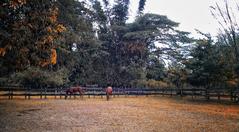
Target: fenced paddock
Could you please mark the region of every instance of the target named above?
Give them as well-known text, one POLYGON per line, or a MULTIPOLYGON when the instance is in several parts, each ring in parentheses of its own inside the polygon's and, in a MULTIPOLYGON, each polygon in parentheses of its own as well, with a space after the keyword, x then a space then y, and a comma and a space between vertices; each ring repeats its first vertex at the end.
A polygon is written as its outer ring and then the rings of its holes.
POLYGON ((105 97, 104 88, 92 87, 84 87, 86 92, 83 98, 79 98, 79 95, 75 95, 76 99, 75 100, 73 95, 71 99, 65 100, 65 88, 44 88, 16 87, 9 86, 7 87, 1 87, 0 104, 0 131, 14 131, 21 132, 31 131, 38 132, 47 131, 56 132, 75 131, 79 132, 112 131, 118 131, 122 132, 126 131, 135 132, 156 131, 163 132, 167 131, 172 132, 177 131, 181 132, 202 131, 233 132, 239 131, 239 105, 228 101, 239 99, 237 91, 232 92, 224 90, 217 91, 213 90, 197 89, 156 89, 124 88, 113 88, 114 92, 110 101, 106 101, 105 97), (213 101, 220 99, 222 102, 213 101), (212 101, 207 101, 209 99, 212 101))
POLYGON ((210 101, 188 100, 187 98, 177 99, 182 97, 156 96, 145 96, 112 98, 110 101, 102 100, 99 96, 94 98, 84 98, 83 100, 75 99, 68 100, 60 99, 40 99, 21 100, 17 99, 11 100, 5 99, 0 101, 0 130, 3 132, 29 132, 27 131, 40 132, 44 131, 53 132, 66 132, 70 131, 77 132, 113 132, 111 131, 123 132, 127 131, 132 132, 176 132, 174 131, 183 132, 195 132, 199 131, 214 132, 239 132, 239 106, 234 104, 226 104, 210 101))
MULTIPOLYGON (((139 96, 159 96, 157 95, 166 96, 171 96, 169 97, 175 96, 186 97, 184 96, 190 97, 194 99, 198 97, 208 99, 206 100, 213 99, 222 100, 226 100, 234 102, 239 102, 239 89, 234 89, 236 90, 231 91, 227 89, 214 89, 192 88, 184 88, 180 89, 176 88, 137 88, 117 87, 113 87, 113 97, 117 97, 121 96, 125 97, 132 96, 138 97, 139 96)), ((0 88, 0 99, 12 99, 16 98, 29 99, 34 98, 45 99, 50 98, 61 99, 65 99, 66 93, 65 95, 66 88, 60 87, 45 87, 35 88, 31 87, 15 86, 3 86, 1 87, 0 88)), ((87 98, 95 97, 99 97, 104 98, 105 94, 104 88, 100 87, 82 87, 85 91, 84 97, 89 97, 87 98)), ((73 94, 75 95, 67 95, 73 98, 75 98, 81 95, 77 94, 73 94)))

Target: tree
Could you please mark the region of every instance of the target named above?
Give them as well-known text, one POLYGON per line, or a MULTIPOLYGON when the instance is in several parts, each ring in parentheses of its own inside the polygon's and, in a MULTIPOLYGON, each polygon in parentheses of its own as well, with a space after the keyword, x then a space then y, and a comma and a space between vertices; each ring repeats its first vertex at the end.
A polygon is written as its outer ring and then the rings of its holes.
POLYGON ((108 64, 112 67, 108 66, 110 70, 109 75, 112 80, 109 81, 115 85, 130 85, 132 81, 139 80, 146 80, 147 70, 148 64, 150 68, 150 63, 153 63, 152 60, 149 60, 149 56, 151 56, 159 59, 160 53, 166 50, 166 49, 160 49, 155 46, 155 42, 164 43, 171 47, 167 49, 168 52, 171 51, 176 50, 175 47, 182 43, 186 42, 188 33, 179 31, 174 29, 179 24, 170 20, 165 16, 158 15, 154 14, 146 14, 139 17, 134 22, 129 24, 125 24, 125 26, 119 25, 112 25, 111 27, 112 31, 108 31, 110 39, 98 38, 104 42, 102 46, 103 46, 109 54, 108 59, 109 57, 108 64))
POLYGON ((147 0, 139 0, 138 12, 137 13, 139 16, 143 14, 144 8, 146 1, 147 0))
MULTIPOLYGON (((234 88, 238 85, 239 67, 238 61, 239 59, 239 47, 238 49, 239 43, 239 29, 237 20, 239 16, 236 15, 239 10, 238 6, 233 8, 230 4, 233 2, 225 0, 223 5, 221 7, 218 2, 217 4, 216 2, 215 6, 211 6, 211 12, 215 19, 216 19, 220 26, 220 32, 218 36, 217 35, 218 41, 215 43, 219 48, 221 56, 218 57, 222 59, 223 59, 224 63, 226 63, 223 68, 224 68, 226 74, 225 75, 227 79, 226 83, 228 87, 232 87, 228 85, 232 85, 229 83, 232 83, 234 88)), ((239 4, 235 2, 235 6, 239 4)))
POLYGON ((209 89, 210 88, 218 89, 226 87, 231 88, 236 87, 235 86, 235 84, 233 87, 229 87, 230 83, 235 82, 236 80, 236 76, 235 74, 233 61, 230 58, 230 54, 228 54, 229 47, 222 45, 215 44, 209 36, 207 39, 197 40, 196 43, 196 47, 192 50, 191 54, 191 58, 190 58, 184 63, 186 67, 185 68, 185 69, 189 69, 191 71, 188 77, 188 82, 195 86, 202 86, 209 89))
POLYGON ((116 0, 115 3, 117 3, 113 6, 112 10, 111 14, 112 12, 112 16, 111 23, 113 25, 119 25, 117 26, 125 25, 126 21, 128 18, 129 1, 130 0, 116 0))
MULTIPOLYGON (((220 33, 218 36, 218 37, 223 43, 232 47, 232 50, 238 62, 239 58, 239 29, 238 25, 237 20, 239 16, 237 16, 235 15, 239 10, 239 9, 237 6, 235 10, 236 12, 234 12, 233 8, 229 6, 229 4, 228 0, 225 0, 224 3, 224 7, 220 6, 219 5, 217 2, 215 6, 211 6, 211 12, 214 17, 217 21, 221 27, 220 29, 220 33)), ((238 3, 237 4, 238 6, 238 3)))
POLYGON ((72 0, 44 1, 21 1, 19 2, 14 0, 1 4, 4 8, 0 8, 1 18, 1 36, 0 41, 3 42, 0 46, 0 65, 5 67, 1 69, 3 75, 9 75, 11 72, 11 78, 25 78, 16 82, 36 84, 53 85, 60 85, 67 83, 67 85, 79 84, 92 84, 120 86, 135 86, 139 84, 143 86, 157 87, 161 84, 165 86, 165 69, 163 62, 165 55, 173 61, 179 60, 183 55, 181 54, 182 44, 190 42, 187 32, 176 30, 179 23, 172 21, 165 16, 154 14, 142 14, 146 0, 139 1, 139 15, 133 23, 125 23, 128 18, 129 0, 117 0, 111 5, 108 0, 98 1, 100 0, 92 0, 87 2, 83 2, 72 0), (43 78, 53 78, 61 80, 64 83, 50 82, 45 82, 41 80, 43 78), (31 82, 27 76, 35 71, 37 72, 33 82, 31 82), (164 44, 168 47, 161 48, 157 47, 156 43, 164 44), (19 48, 22 51, 20 55, 16 52, 19 48), (19 65, 22 65, 22 69, 18 69, 19 65), (7 67, 7 65, 13 66, 15 67, 7 67), (59 71, 64 72, 59 75, 59 71), (146 82, 145 84, 140 82, 146 82))
POLYGON ((1 8, 0 23, 0 43, 1 55, 0 59, 1 61, 1 65, 7 69, 1 69, 1 76, 7 74, 11 73, 15 71, 23 70, 31 66, 37 66, 44 67, 51 64, 56 64, 57 54, 56 56, 57 41, 60 37, 61 32, 65 31, 65 27, 57 21, 58 13, 58 9, 55 5, 55 1, 49 1, 45 2, 41 1, 10 0, 11 1, 4 1, 0 3, 1 8))
POLYGON ((59 21, 65 24, 68 31, 64 34, 64 38, 61 42, 61 49, 59 49, 61 53, 61 59, 59 63, 59 67, 66 66, 70 73, 69 79, 71 84, 79 83, 83 85, 86 84, 92 84, 100 82, 100 75, 103 70, 99 68, 101 64, 98 60, 101 53, 100 48, 100 43, 97 39, 95 34, 94 23, 99 21, 99 24, 103 23, 102 12, 100 3, 97 1, 92 1, 92 9, 86 8, 86 3, 73 0, 59 0, 58 5, 60 10, 59 21))

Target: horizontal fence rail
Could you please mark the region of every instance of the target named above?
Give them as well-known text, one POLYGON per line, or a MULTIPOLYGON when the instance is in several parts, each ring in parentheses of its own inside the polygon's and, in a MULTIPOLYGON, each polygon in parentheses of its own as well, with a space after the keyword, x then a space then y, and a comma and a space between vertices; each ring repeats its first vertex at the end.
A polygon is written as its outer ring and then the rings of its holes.
MULTIPOLYGON (((198 96, 202 96, 209 100, 211 98, 215 98, 215 97, 219 100, 222 98, 227 98, 235 102, 239 102, 239 89, 238 89, 231 91, 227 89, 214 89, 192 88, 185 88, 181 89, 177 88, 137 88, 113 87, 113 97, 122 95, 127 96, 133 95, 134 96, 143 96, 158 95, 179 96, 190 96, 194 98, 198 96)), ((26 99, 31 99, 31 97, 37 97, 37 96, 41 99, 45 99, 50 96, 52 96, 56 98, 65 98, 66 94, 66 92, 65 92, 67 88, 59 87, 44 87, 36 88, 20 86, 0 86, 0 97, 4 97, 9 99, 13 99, 13 98, 18 96, 23 97, 26 99)), ((99 87, 82 87, 85 92, 83 96, 89 96, 87 97, 94 96, 92 97, 99 96, 103 97, 105 94, 105 88, 99 87)), ((81 96, 77 93, 72 95, 67 95, 70 96, 81 96)))

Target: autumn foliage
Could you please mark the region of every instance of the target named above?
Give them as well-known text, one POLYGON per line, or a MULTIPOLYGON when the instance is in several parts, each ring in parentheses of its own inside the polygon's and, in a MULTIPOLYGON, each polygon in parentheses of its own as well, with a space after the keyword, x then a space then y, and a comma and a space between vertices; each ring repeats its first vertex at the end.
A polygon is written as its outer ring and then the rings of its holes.
POLYGON ((47 59, 40 61, 39 65, 42 67, 44 67, 51 64, 54 65, 57 63, 57 53, 55 49, 51 49, 51 54, 50 59, 47 59))
POLYGON ((9 6, 10 8, 14 8, 15 9, 25 4, 26 4, 27 0, 11 0, 9 6))
POLYGON ((4 48, 0 48, 0 56, 4 56, 6 52, 6 49, 4 48))
POLYGON ((57 7, 53 1, 43 1, 33 0, 29 1, 25 0, 11 0, 0 5, 4 10, 4 12, 0 14, 1 18, 1 22, 5 24, 2 29, 11 34, 7 36, 0 34, 0 41, 3 41, 0 45, 0 55, 1 59, 5 60, 6 65, 12 65, 12 70, 17 69, 23 69, 29 66, 39 66, 44 67, 48 65, 55 65, 57 61, 57 51, 56 53, 57 46, 56 41, 61 38, 61 33, 67 30, 66 29, 63 24, 60 24, 57 19, 58 17, 59 11, 57 7))

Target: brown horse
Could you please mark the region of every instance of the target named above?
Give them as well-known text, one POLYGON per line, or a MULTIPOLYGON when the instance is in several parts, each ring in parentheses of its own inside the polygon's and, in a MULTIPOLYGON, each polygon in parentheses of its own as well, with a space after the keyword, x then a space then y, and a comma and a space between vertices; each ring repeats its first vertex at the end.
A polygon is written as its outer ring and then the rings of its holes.
POLYGON ((82 96, 85 92, 82 87, 78 86, 76 87, 71 87, 66 90, 65 100, 66 98, 67 100, 67 96, 70 95, 70 98, 72 94, 73 96, 75 93, 79 93, 80 96, 82 97, 82 96))
POLYGON ((105 89, 107 98, 107 102, 109 100, 110 96, 111 95, 112 95, 113 90, 111 86, 110 86, 105 89))

